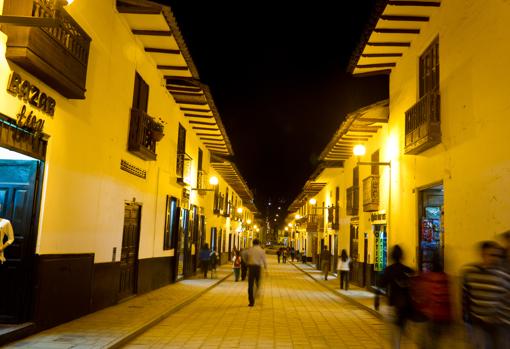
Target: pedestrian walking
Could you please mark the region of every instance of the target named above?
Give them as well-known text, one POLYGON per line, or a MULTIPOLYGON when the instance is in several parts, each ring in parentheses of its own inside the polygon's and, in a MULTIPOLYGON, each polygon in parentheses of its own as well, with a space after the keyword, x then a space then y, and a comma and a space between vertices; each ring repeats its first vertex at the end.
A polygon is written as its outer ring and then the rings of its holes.
POLYGON ((260 247, 260 243, 258 239, 253 239, 253 246, 247 250, 246 255, 247 255, 248 273, 248 291, 249 305, 250 307, 254 306, 255 302, 255 295, 259 292, 261 284, 260 280, 261 274, 261 267, 263 266, 266 271, 267 269, 267 265, 265 251, 260 247), (253 290, 255 286, 257 289, 253 290))
POLYGON ((305 262, 306 264, 307 259, 306 254, 306 252, 303 248, 301 255, 303 265, 305 262))
POLYGON ((205 278, 207 278, 207 275, 210 263, 210 255, 211 251, 210 251, 207 243, 205 243, 202 247, 199 252, 199 260, 201 265, 201 269, 205 278))
POLYGON ((328 279, 328 275, 330 270, 331 257, 331 254, 327 246, 325 246, 322 252, 321 257, 321 270, 322 270, 324 274, 324 278, 327 282, 328 279))
POLYGON ((340 289, 343 289, 348 290, 349 286, 349 279, 350 263, 350 259, 345 249, 343 249, 337 263, 337 268, 340 281, 340 289))
POLYGON ((282 257, 283 263, 286 263, 288 254, 287 248, 282 248, 282 257))
POLYGON ((426 321, 424 334, 419 342, 420 348, 424 349, 441 347, 440 340, 449 332, 451 323, 453 321, 453 317, 449 279, 448 275, 444 273, 439 253, 435 253, 432 260, 432 267, 430 271, 424 272, 419 276, 412 279, 411 284, 411 298, 415 308, 424 316, 424 320, 426 321))
POLYGON ((295 251, 294 247, 291 247, 290 249, 290 253, 291 261, 294 262, 295 252, 295 251))
POLYGON ((246 252, 247 254, 247 249, 241 249, 240 253, 241 259, 241 279, 243 282, 246 278, 248 269, 247 262, 247 257, 246 252))
POLYGON ((280 247, 277 251, 277 256, 278 264, 280 264, 281 257, 282 253, 282 248, 280 247))
POLYGON ((409 319, 411 315, 411 299, 409 283, 410 285, 410 277, 414 272, 411 268, 401 263, 403 256, 403 252, 399 245, 395 245, 393 248, 390 256, 394 264, 387 266, 380 281, 380 286, 388 289, 387 290, 389 304, 393 309, 393 313, 392 342, 394 348, 400 348, 400 339, 406 323, 409 319))
POLYGON ((216 251, 214 250, 213 249, 210 253, 210 262, 211 276, 211 280, 216 273, 216 271, 218 260, 218 255, 216 251))
POLYGON ((232 261, 233 265, 232 265, 235 278, 235 282, 239 281, 241 270, 241 263, 242 259, 238 250, 234 251, 234 256, 232 259, 232 261))
POLYGON ((480 244, 481 262, 472 264, 465 267, 463 273, 463 319, 466 324, 475 348, 506 349, 510 348, 510 344, 507 340, 510 321, 510 309, 507 304, 510 297, 510 273, 503 267, 504 249, 494 241, 485 241, 480 244))

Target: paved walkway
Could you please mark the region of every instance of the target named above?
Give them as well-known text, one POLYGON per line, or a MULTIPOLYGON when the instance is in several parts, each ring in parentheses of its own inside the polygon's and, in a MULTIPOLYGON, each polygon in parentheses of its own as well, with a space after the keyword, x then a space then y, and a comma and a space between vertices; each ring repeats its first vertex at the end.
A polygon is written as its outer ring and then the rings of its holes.
POLYGON ((124 302, 39 333, 8 345, 7 348, 61 349, 117 348, 144 331, 172 313, 180 309, 199 297, 231 274, 231 265, 224 265, 219 268, 214 279, 203 279, 198 277, 181 281, 131 299, 124 302))
POLYGON ((330 292, 314 280, 290 264, 277 264, 275 256, 268 256, 270 261, 269 272, 264 278, 261 294, 253 307, 248 307, 247 290, 247 282, 234 282, 231 277, 185 308, 175 313, 125 346, 126 349, 166 348, 384 348, 389 335, 387 327, 379 318, 330 292))

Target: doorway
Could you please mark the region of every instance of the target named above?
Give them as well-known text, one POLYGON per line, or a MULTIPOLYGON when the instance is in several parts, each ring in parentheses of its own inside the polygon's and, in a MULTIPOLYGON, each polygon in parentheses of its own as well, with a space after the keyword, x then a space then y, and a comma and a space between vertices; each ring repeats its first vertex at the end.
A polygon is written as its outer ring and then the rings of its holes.
POLYGON ((118 299, 121 300, 136 294, 137 290, 138 266, 138 253, 140 230, 141 204, 126 202, 125 207, 124 223, 122 245, 120 265, 120 278, 118 299))
POLYGON ((444 195, 443 185, 439 185, 419 191, 419 205, 418 205, 420 221, 419 222, 419 244, 418 248, 419 266, 419 271, 431 271, 435 262, 439 263, 439 270, 443 272, 444 260, 444 195))
POLYGON ((4 148, 0 148, 0 217, 11 221, 14 233, 14 242, 3 252, 7 262, 0 264, 0 278, 2 286, 0 290, 0 323, 21 323, 30 320, 31 316, 34 270, 33 270, 37 237, 42 177, 44 166, 43 162, 18 153, 9 151, 4 148))

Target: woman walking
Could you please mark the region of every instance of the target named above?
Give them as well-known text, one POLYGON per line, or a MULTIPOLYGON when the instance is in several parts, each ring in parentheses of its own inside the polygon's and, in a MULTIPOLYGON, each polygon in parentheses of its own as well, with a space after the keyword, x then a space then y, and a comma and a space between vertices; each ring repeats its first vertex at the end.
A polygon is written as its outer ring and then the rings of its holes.
POLYGON ((240 252, 236 250, 235 253, 235 254, 232 260, 233 264, 233 270, 235 278, 235 282, 239 281, 241 269, 241 265, 242 259, 240 255, 240 252))
POLYGON ((349 258, 345 249, 343 249, 341 253, 341 255, 338 260, 338 264, 337 268, 339 273, 340 283, 340 289, 343 289, 348 290, 349 280, 349 270, 350 258, 349 258))
POLYGON ((199 252, 199 258, 201 266, 202 271, 205 279, 206 277, 207 279, 208 268, 209 270, 210 258, 210 251, 206 242, 202 247, 199 252))

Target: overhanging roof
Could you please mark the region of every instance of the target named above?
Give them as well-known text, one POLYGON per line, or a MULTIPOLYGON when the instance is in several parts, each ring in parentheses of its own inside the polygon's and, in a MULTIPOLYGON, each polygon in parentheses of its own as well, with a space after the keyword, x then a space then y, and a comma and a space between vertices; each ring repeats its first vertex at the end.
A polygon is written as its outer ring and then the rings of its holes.
POLYGON ((210 92, 209 87, 199 81, 199 75, 174 17, 169 6, 162 5, 156 2, 145 0, 116 0, 117 11, 122 14, 133 33, 143 45, 146 53, 153 59, 165 80, 167 89, 171 94, 195 132, 200 138, 206 148, 212 152, 224 156, 233 156, 233 151, 210 92))
POLYGON ((441 4, 441 0, 419 0, 415 1, 399 0, 377 0, 372 14, 360 41, 351 58, 348 68, 348 72, 358 75, 389 74, 411 45, 413 40, 429 22, 431 17, 436 13, 441 4))
POLYGON ((383 100, 362 108, 352 113, 348 114, 331 140, 319 156, 319 161, 326 162, 337 161, 344 161, 350 158, 353 154, 353 145, 365 143, 382 128, 382 124, 387 123, 389 118, 388 100, 383 100))
POLYGON ((211 165, 214 169, 227 183, 239 196, 243 200, 243 205, 249 209, 254 213, 256 213, 257 209, 253 202, 253 194, 249 188, 247 184, 241 175, 240 172, 235 164, 223 158, 216 156, 211 156, 211 165))
POLYGON ((291 212, 295 212, 307 202, 308 198, 312 198, 318 193, 325 187, 327 183, 320 182, 316 182, 312 180, 308 180, 305 184, 301 192, 291 204, 286 211, 291 212))

